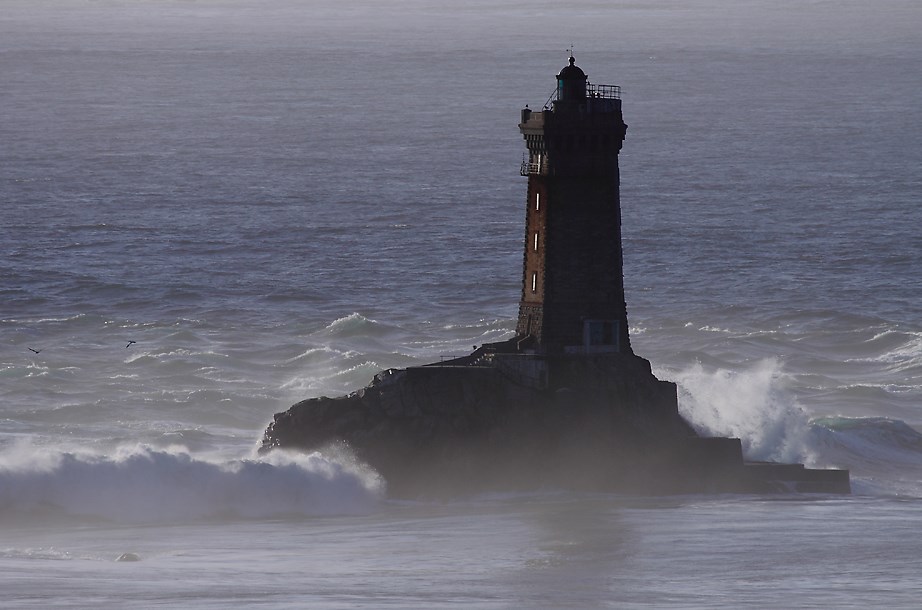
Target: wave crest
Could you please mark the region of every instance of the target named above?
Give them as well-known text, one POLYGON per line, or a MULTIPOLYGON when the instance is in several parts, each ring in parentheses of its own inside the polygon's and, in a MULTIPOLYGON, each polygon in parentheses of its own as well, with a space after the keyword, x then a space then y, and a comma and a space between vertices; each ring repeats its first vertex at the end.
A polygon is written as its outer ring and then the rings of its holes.
POLYGON ((901 420, 881 417, 825 417, 814 420, 811 432, 814 441, 824 454, 839 464, 847 467, 859 478, 858 485, 853 485, 858 492, 871 494, 884 493, 922 497, 922 434, 901 420))
POLYGON ((58 451, 18 445, 0 453, 0 518, 20 516, 59 515, 96 518, 131 523, 157 523, 222 518, 263 518, 361 513, 370 510, 383 497, 384 487, 381 478, 343 453, 325 455, 321 453, 297 454, 278 452, 257 459, 213 460, 193 455, 182 446, 162 450, 146 447, 122 447, 112 455, 58 451))

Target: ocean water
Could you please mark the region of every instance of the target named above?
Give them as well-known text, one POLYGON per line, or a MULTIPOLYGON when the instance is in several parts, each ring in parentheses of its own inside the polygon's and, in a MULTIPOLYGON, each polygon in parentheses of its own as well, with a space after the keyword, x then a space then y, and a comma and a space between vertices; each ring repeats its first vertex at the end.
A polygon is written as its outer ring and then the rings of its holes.
POLYGON ((356 1, 4 0, 0 17, 0 567, 4 608, 293 608, 916 607, 922 584, 922 544, 916 534, 922 509, 922 89, 922 6, 912 0, 819 0, 792 4, 753 0, 654 0, 646 3, 516 2, 356 1), (392 501, 378 475, 346 454, 255 454, 271 415, 306 397, 341 394, 364 386, 378 370, 436 361, 512 335, 520 290, 525 181, 517 173, 524 148, 516 127, 521 106, 541 107, 571 47, 592 82, 621 85, 628 134, 621 157, 625 275, 632 344, 661 377, 679 383, 681 410, 702 433, 739 436, 749 457, 851 469, 855 494, 644 498, 547 490, 438 503, 392 501))

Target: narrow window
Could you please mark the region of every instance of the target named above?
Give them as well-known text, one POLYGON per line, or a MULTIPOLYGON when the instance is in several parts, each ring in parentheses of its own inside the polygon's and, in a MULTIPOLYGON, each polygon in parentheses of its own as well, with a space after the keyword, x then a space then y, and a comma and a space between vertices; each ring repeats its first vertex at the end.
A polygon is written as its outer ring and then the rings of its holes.
POLYGON ((537 273, 533 271, 532 278, 532 292, 536 294, 537 288, 537 273))
POLYGON ((540 193, 536 193, 536 197, 535 210, 538 211, 540 210, 540 193))
POLYGON ((539 234, 537 231, 534 236, 534 251, 536 252, 538 251, 539 241, 539 234))

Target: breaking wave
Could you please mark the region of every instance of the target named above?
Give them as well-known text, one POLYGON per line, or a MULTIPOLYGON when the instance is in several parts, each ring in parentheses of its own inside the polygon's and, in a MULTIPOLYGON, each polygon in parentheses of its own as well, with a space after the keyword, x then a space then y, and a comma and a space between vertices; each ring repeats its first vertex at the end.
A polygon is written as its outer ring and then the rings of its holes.
POLYGON ((680 410, 701 435, 708 436, 727 436, 740 438, 746 459, 791 462, 813 462, 815 457, 810 447, 809 438, 810 421, 808 416, 785 391, 780 362, 775 359, 767 359, 757 363, 747 370, 735 371, 720 369, 707 371, 700 362, 678 373, 668 373, 665 378, 672 379, 678 384, 680 410))
POLYGON ((99 519, 132 524, 198 521, 205 519, 255 519, 362 513, 370 511, 384 495, 384 482, 373 472, 345 456, 326 456, 320 453, 292 454, 277 451, 261 458, 224 461, 195 456, 182 447, 157 450, 146 447, 123 447, 111 455, 51 450, 21 443, 0 452, 0 520, 19 517, 49 517, 62 516, 99 519))
POLYGON ((789 386, 791 378, 786 376, 778 359, 766 359, 742 370, 710 369, 699 363, 681 371, 664 373, 663 377, 676 381, 679 387, 680 410, 700 434, 707 436, 728 436, 740 438, 746 459, 786 462, 803 462, 809 466, 846 468, 851 470, 854 490, 859 493, 922 496, 922 434, 901 420, 882 417, 811 417, 798 403, 789 386))

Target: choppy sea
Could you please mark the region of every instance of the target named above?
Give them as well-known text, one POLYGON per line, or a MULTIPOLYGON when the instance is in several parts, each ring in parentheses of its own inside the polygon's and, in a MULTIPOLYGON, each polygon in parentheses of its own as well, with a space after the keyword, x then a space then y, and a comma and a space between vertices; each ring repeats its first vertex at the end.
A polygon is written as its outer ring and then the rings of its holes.
POLYGON ((96 0, 4 0, 0 18, 0 580, 3 608, 559 608, 916 607, 922 586, 922 229, 922 6, 912 0, 775 2, 714 0, 628 2, 394 1, 96 0), (853 495, 695 496, 652 498, 546 491, 437 503, 389 501, 384 479, 343 456, 254 453, 271 415, 302 399, 357 390, 381 369, 433 362, 512 335, 521 284, 525 183, 518 173, 523 147, 516 125, 520 108, 544 104, 570 48, 592 82, 621 85, 627 136, 621 158, 625 275, 632 344, 660 377, 679 383, 681 411, 702 433, 739 436, 749 457, 852 469, 853 495))

